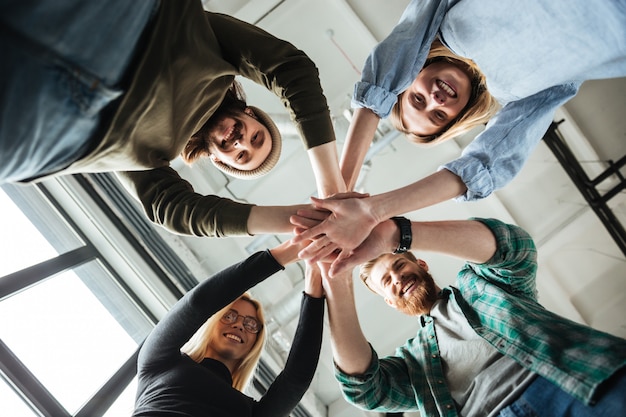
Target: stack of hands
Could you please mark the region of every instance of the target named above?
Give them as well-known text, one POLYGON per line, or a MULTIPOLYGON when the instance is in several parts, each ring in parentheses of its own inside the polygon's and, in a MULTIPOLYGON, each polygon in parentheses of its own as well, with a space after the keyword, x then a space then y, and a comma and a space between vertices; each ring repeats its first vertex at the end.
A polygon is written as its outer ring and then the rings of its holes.
POLYGON ((312 198, 312 209, 304 209, 298 210, 296 215, 290 217, 290 221, 294 226, 294 236, 291 241, 294 245, 309 242, 298 254, 299 258, 311 263, 321 262, 326 265, 328 276, 333 277, 346 271, 351 271, 353 267, 386 252, 392 252, 395 247, 398 232, 394 223, 390 220, 377 218, 374 208, 371 203, 369 194, 363 194, 355 192, 348 192, 334 195, 326 199, 312 198))

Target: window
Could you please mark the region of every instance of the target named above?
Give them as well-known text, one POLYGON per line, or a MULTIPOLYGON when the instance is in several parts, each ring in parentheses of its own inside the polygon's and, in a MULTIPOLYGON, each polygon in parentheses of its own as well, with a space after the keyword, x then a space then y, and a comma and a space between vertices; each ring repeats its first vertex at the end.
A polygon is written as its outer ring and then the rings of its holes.
POLYGON ((106 227, 106 217, 87 195, 75 191, 84 188, 78 179, 50 180, 45 185, 27 186, 4 185, 0 191, 0 225, 2 232, 0 274, 0 400, 4 414, 14 416, 66 416, 129 415, 132 410, 136 386, 135 369, 136 357, 139 347, 158 319, 180 295, 147 281, 157 282, 162 272, 139 250, 132 251, 132 236, 117 227, 106 227))

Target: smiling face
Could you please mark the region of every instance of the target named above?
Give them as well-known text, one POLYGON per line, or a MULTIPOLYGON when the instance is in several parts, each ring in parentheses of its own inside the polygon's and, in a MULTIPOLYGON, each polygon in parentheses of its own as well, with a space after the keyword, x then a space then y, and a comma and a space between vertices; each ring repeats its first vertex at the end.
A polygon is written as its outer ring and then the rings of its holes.
POLYGON ((210 335, 210 339, 205 356, 221 361, 232 371, 248 354, 257 341, 258 334, 252 333, 248 331, 244 328, 243 322, 245 315, 259 319, 254 305, 248 301, 239 298, 232 306, 231 309, 236 311, 239 316, 235 322, 226 324, 218 320, 210 335))
POLYGON ((208 133, 210 158, 240 170, 249 171, 256 169, 266 160, 272 148, 272 139, 266 126, 256 119, 251 109, 247 109, 244 113, 233 115, 225 115, 217 121, 208 133))
POLYGON ((419 136, 429 136, 440 132, 454 120, 466 106, 469 101, 471 93, 471 82, 467 73, 457 66, 446 61, 437 61, 423 68, 414 81, 401 96, 402 122, 405 128, 410 132, 419 136))
POLYGON ((433 304, 437 299, 437 295, 440 290, 429 273, 427 264, 419 259, 415 262, 401 255, 386 254, 380 257, 374 264, 366 283, 369 287, 384 298, 386 303, 407 315, 418 315, 428 313, 433 304))

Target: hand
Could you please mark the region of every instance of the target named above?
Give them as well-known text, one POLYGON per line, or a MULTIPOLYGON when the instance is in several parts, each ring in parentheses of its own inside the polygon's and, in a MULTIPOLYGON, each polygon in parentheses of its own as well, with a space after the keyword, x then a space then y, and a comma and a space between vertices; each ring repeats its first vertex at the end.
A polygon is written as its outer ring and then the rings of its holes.
POLYGON ((320 298, 324 296, 324 291, 322 285, 322 277, 320 269, 318 264, 305 261, 306 266, 305 273, 305 285, 304 289, 305 293, 312 297, 316 298, 320 298))
POLYGON ((330 212, 326 218, 322 219, 318 216, 312 216, 308 210, 298 210, 297 215, 290 218, 291 223, 297 227, 293 230, 297 235, 291 240, 295 243, 305 240, 321 239, 324 235, 327 239, 315 245, 310 245, 298 254, 302 258, 315 261, 323 258, 322 254, 317 252, 333 243, 334 247, 330 247, 325 250, 327 254, 339 248, 343 251, 348 253, 362 243, 374 227, 378 224, 378 220, 373 215, 368 203, 369 198, 357 193, 345 193, 326 199, 319 199, 312 197, 313 207, 318 210, 325 210, 330 212), (350 197, 356 194, 360 197, 350 197))
MULTIPOLYGON (((302 208, 298 210, 295 215, 290 216, 290 222, 297 227, 293 229, 295 234, 299 234, 317 225, 327 218, 331 211, 316 208, 313 204, 310 208, 302 208)), ((369 193, 348 192, 343 193, 337 193, 327 198, 327 200, 338 200, 352 198, 364 198, 369 196, 369 193)), ((320 200, 314 197, 311 199, 320 200)))
POLYGON ((389 220, 380 223, 375 227, 367 238, 354 250, 349 254, 342 253, 333 261, 329 270, 329 276, 333 278, 347 271, 351 271, 355 266, 368 261, 382 254, 391 252, 393 246, 391 237, 394 236, 394 231, 397 232, 397 227, 393 221, 389 220))
POLYGON ((319 262, 322 280, 321 280, 324 291, 328 298, 338 295, 340 299, 346 296, 345 290, 352 287, 352 283, 353 269, 345 269, 341 274, 337 274, 331 278, 330 271, 331 263, 319 262))

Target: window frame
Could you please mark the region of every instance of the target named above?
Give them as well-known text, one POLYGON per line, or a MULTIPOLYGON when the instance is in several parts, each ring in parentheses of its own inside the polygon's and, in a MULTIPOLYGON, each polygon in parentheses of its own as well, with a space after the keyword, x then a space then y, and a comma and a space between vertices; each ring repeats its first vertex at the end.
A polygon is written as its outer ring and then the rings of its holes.
MULTIPOLYGON (((155 257, 141 240, 137 230, 132 230, 115 211, 115 206, 104 200, 87 174, 53 179, 27 186, 7 184, 1 187, 11 196, 24 197, 26 201, 39 205, 36 210, 17 204, 36 225, 38 221, 31 218, 39 209, 47 213, 46 207, 54 209, 85 244, 52 258, 0 277, 0 301, 64 272, 94 260, 100 262, 114 281, 146 317, 155 324, 182 295, 185 291, 155 257)), ((105 414, 136 375, 136 362, 140 346, 104 384, 73 414, 67 411, 5 343, 0 338, 0 376, 36 415, 55 417, 91 417, 105 414)), ((164 247, 158 254, 174 259, 172 263, 180 268, 180 261, 170 248, 164 247)), ((101 181, 114 181, 108 174, 101 181)), ((195 278, 186 277, 192 286, 195 278)))

